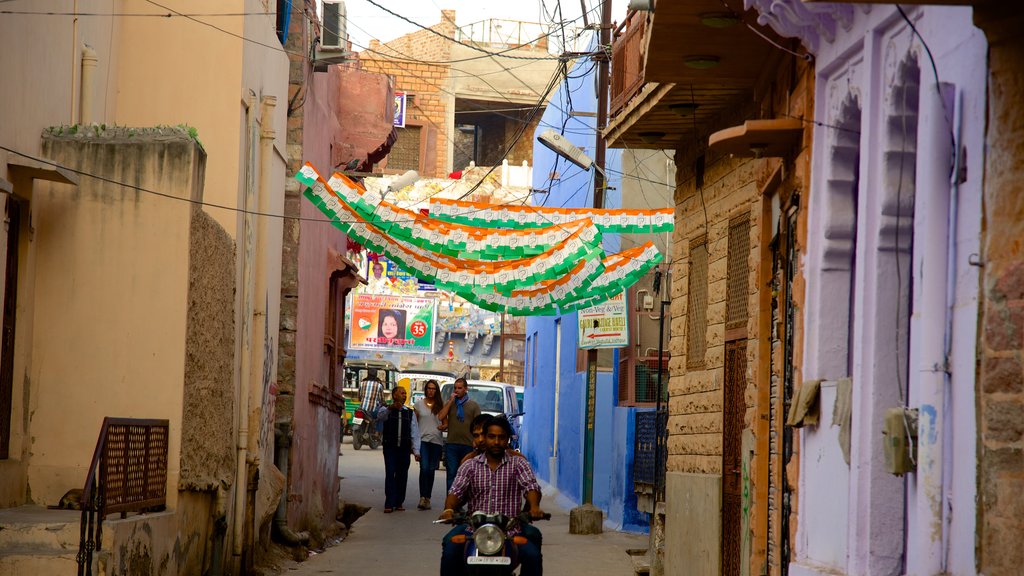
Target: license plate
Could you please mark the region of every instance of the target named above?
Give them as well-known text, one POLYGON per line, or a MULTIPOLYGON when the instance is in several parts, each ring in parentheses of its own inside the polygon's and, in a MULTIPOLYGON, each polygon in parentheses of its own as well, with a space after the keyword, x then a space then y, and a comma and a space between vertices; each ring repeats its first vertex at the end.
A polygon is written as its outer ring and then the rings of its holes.
POLYGON ((353 417, 352 422, 353 425, 360 425, 363 423, 363 419, 361 418, 359 418, 353 417))
POLYGON ((504 556, 469 556, 466 561, 468 565, 511 565, 511 558, 504 556))

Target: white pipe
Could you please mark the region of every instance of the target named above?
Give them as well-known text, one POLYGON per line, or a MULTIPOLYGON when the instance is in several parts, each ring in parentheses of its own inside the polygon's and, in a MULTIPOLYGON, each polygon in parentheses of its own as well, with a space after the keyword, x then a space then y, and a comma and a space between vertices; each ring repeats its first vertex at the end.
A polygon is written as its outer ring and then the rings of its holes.
POLYGON ((81 69, 80 110, 79 115, 81 125, 88 125, 92 123, 93 96, 94 72, 97 66, 98 58, 96 51, 88 46, 83 46, 82 50, 81 69))
MULTIPOLYGON (((76 63, 78 39, 78 17, 73 15, 72 26, 71 53, 71 93, 69 101, 70 125, 76 124, 76 104, 77 100, 76 93, 76 78, 77 74, 76 63)), ((73 0, 72 12, 77 15, 78 0, 73 0)))
MULTIPOLYGON (((263 368, 270 359, 264 357, 265 340, 271 336, 265 333, 266 319, 269 295, 267 287, 266 267, 268 238, 266 217, 255 216, 255 230, 254 277, 252 329, 253 334, 250 366, 262 368, 251 372, 250 393, 262 403, 263 391, 263 368)), ((261 97, 259 157, 259 184, 257 204, 260 214, 270 213, 270 202, 273 192, 272 187, 273 145, 276 133, 273 124, 273 115, 277 101, 276 96, 266 95, 261 97)), ((257 429, 250 439, 249 446, 252 461, 258 463, 260 455, 258 451, 258 436, 263 432, 257 429)), ((260 406, 258 410, 264 410, 266 406, 260 406)))
MULTIPOLYGON (((549 481, 551 485, 557 489, 558 462, 559 428, 559 404, 561 372, 562 330, 562 323, 560 317, 556 322, 555 372, 554 411, 553 431, 552 454, 549 460, 549 481)), ((536 353, 534 356, 534 362, 537 362, 536 353)), ((536 348, 536 341, 534 345, 536 348)))
POLYGON ((944 353, 946 360, 946 370, 944 375, 945 411, 944 415, 950 423, 944 427, 943 476, 944 495, 943 514, 943 539, 942 543, 943 557, 942 571, 946 573, 949 563, 950 545, 949 547, 952 497, 952 476, 954 464, 952 439, 954 430, 954 423, 952 419, 952 341, 958 267, 957 240, 959 195, 961 164, 965 159, 961 153, 963 101, 963 91, 957 91, 956 97, 953 130, 955 129, 953 170, 951 176, 951 190, 949 204, 949 218, 948 227, 949 233, 946 296, 946 318, 944 338, 944 353))
POLYGON ((913 366, 919 420, 914 499, 909 504, 914 519, 913 532, 908 535, 908 574, 927 576, 941 574, 943 570, 943 469, 946 360, 945 345, 947 284, 948 278, 949 209, 952 129, 948 111, 952 109, 953 86, 948 84, 932 85, 921 85, 917 155, 914 244, 921 259, 915 262, 915 292, 920 291, 914 301, 914 314, 917 320, 913 337, 916 341, 918 354, 913 366))
MULTIPOLYGON (((251 349, 253 299, 251 282, 252 270, 252 234, 249 214, 242 213, 242 224, 236 242, 241 257, 240 294, 240 313, 236 316, 242 320, 239 362, 239 400, 234 512, 233 555, 239 556, 243 553, 245 532, 245 514, 248 478, 248 457, 250 405, 251 349)), ((256 96, 252 93, 247 100, 247 134, 245 140, 248 148, 247 170, 243 200, 243 210, 251 210, 251 197, 255 192, 254 174, 256 170, 255 149, 256 96)))

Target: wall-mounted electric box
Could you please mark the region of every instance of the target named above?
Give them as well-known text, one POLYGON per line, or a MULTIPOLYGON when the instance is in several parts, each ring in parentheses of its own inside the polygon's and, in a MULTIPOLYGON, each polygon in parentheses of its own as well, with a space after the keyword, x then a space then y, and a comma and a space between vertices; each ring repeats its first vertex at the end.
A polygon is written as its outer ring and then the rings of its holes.
POLYGON ((886 468, 889 473, 899 476, 915 470, 916 466, 916 455, 918 420, 918 411, 914 409, 900 408, 891 408, 886 411, 882 433, 886 468))

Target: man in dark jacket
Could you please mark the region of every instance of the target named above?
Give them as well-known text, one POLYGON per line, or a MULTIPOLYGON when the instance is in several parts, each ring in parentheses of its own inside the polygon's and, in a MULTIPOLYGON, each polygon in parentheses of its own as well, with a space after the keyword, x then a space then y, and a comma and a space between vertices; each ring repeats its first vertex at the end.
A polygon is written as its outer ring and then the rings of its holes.
POLYGON ((405 404, 407 394, 404 388, 396 387, 392 392, 392 401, 390 405, 379 408, 378 419, 383 425, 383 438, 382 443, 385 462, 385 502, 384 513, 405 510, 404 506, 410 463, 410 455, 414 456, 418 463, 420 457, 419 452, 420 436, 415 412, 405 404))

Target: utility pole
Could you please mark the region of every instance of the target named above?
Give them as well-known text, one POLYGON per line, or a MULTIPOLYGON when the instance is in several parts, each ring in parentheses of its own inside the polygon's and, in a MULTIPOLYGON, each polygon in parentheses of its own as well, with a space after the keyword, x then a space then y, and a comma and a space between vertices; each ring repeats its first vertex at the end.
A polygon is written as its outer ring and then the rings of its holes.
MULTIPOLYGON (((597 364, 598 349, 589 349, 587 353, 586 370, 586 409, 582 505, 570 511, 570 534, 597 534, 603 532, 603 511, 593 505, 594 447, 596 408, 597 364)), ((594 162, 596 166, 594 184, 594 209, 600 209, 604 207, 606 180, 604 169, 606 157, 606 144, 602 133, 607 124, 610 58, 607 51, 611 40, 611 0, 603 0, 599 35, 598 78, 596 138, 594 162)))

